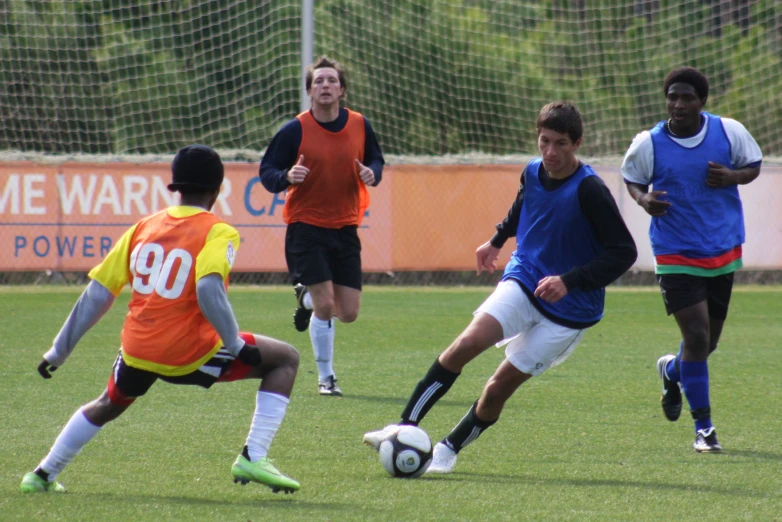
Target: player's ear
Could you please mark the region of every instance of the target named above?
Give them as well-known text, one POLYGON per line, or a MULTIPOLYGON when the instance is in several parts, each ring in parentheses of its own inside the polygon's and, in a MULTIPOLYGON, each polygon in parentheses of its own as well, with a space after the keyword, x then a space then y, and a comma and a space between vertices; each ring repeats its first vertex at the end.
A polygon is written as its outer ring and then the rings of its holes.
POLYGON ((209 210, 211 210, 216 202, 219 196, 220 191, 220 187, 214 191, 214 192, 210 198, 209 206, 209 210))

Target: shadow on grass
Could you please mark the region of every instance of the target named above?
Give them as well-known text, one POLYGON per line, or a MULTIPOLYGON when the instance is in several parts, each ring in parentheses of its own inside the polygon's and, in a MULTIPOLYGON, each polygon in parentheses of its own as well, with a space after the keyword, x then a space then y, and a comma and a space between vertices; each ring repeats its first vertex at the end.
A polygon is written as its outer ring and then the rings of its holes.
MULTIPOLYGON (((350 394, 342 397, 342 399, 381 403, 396 404, 400 405, 402 407, 407 404, 408 398, 406 397, 385 397, 379 396, 357 395, 350 394)), ((437 401, 437 407, 448 406, 457 406, 467 408, 469 408, 473 405, 474 401, 459 401, 444 399, 437 401)))
POLYGON ((181 496, 141 495, 127 495, 123 494, 78 492, 79 493, 66 493, 67 496, 76 496, 86 500, 98 502, 111 502, 115 500, 124 504, 130 501, 138 502, 143 505, 153 502, 157 505, 164 503, 187 506, 228 507, 248 508, 259 507, 272 507, 295 510, 311 510, 316 509, 339 512, 354 511, 358 509, 365 510, 367 506, 356 506, 355 504, 330 502, 329 503, 313 502, 295 498, 297 494, 267 494, 263 492, 263 497, 259 496, 253 499, 233 500, 204 498, 181 496))
POLYGON ((769 493, 761 491, 740 490, 703 485, 683 484, 668 482, 608 480, 592 479, 556 479, 531 476, 513 476, 493 474, 464 472, 462 473, 456 472, 448 475, 435 477, 425 476, 418 480, 445 480, 450 482, 481 483, 493 483, 509 485, 536 485, 545 484, 557 486, 602 487, 615 488, 619 487, 630 488, 644 488, 660 490, 667 490, 679 492, 684 491, 692 491, 725 495, 736 497, 767 498, 769 493))
POLYGON ((750 459, 769 460, 782 461, 782 454, 776 453, 747 450, 743 450, 729 449, 722 452, 727 456, 735 456, 744 457, 750 459))

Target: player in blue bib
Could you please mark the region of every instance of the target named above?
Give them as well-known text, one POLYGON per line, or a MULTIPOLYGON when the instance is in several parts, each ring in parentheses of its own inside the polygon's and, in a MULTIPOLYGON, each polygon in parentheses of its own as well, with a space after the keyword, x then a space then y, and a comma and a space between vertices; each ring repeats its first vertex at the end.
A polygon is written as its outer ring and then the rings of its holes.
MULTIPOLYGON (((505 220, 496 227, 496 235, 476 250, 478 273, 495 270, 500 249, 510 237, 516 237, 517 246, 496 289, 476 311, 470 324, 438 358, 415 388, 401 416, 401 424, 418 425, 438 400, 443 397, 469 362, 492 346, 506 344, 506 357, 486 384, 479 398, 452 431, 434 447, 433 461, 426 473, 450 473, 454 469, 458 453, 498 420, 505 403, 523 383, 565 360, 575 349, 587 329, 599 321, 603 314, 605 287, 631 267, 637 256, 635 244, 607 187, 591 168, 578 160, 575 154, 582 142, 583 126, 579 110, 570 102, 554 102, 543 107, 537 119, 538 145, 541 155, 529 162, 522 173, 520 188, 505 220)), ((384 438, 398 427, 392 425, 380 430, 366 433, 363 441, 377 450, 384 438)))
POLYGON ((709 82, 702 73, 690 67, 681 67, 670 72, 663 83, 669 117, 654 127, 637 135, 624 158, 622 172, 629 194, 651 217, 649 235, 655 260, 655 268, 667 313, 674 316, 681 332, 682 341, 678 355, 669 354, 658 358, 657 369, 663 384, 662 406, 665 417, 673 422, 679 418, 682 407, 682 389, 689 403, 696 430, 695 450, 699 452, 722 451, 711 418, 707 357, 716 349, 728 310, 732 289, 734 272, 742 266, 742 245, 745 239, 743 212, 737 185, 753 182, 759 174, 762 154, 753 137, 739 122, 703 111, 708 96, 709 82))

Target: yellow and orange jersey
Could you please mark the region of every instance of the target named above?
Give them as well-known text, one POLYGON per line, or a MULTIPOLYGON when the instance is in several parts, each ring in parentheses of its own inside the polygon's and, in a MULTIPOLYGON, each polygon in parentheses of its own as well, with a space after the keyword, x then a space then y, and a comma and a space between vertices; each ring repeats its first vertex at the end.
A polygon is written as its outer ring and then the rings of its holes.
POLYGON ((123 356, 127 365, 169 376, 184 375, 197 369, 215 353, 222 344, 216 331, 201 313, 196 296, 196 281, 209 274, 220 274, 226 285, 240 242, 238 231, 201 207, 178 206, 166 209, 143 219, 125 232, 100 265, 90 271, 89 276, 117 295, 128 282, 131 286, 132 294, 121 337, 123 356))
POLYGON ((302 128, 302 138, 297 157, 304 155, 304 164, 311 170, 304 183, 288 187, 285 205, 283 211, 283 218, 286 223, 301 222, 321 227, 335 229, 350 225, 359 225, 369 204, 369 192, 359 176, 356 159, 363 163, 366 137, 364 118, 360 113, 348 111, 348 122, 340 132, 330 132, 317 123, 309 110, 297 116, 302 128))

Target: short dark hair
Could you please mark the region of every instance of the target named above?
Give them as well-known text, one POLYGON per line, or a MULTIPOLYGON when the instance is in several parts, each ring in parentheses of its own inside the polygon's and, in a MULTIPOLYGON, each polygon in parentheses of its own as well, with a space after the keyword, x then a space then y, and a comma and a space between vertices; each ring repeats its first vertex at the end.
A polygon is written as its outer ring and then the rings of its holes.
POLYGON ((311 87, 315 70, 323 68, 334 68, 337 72, 340 85, 343 89, 347 88, 346 78, 344 68, 342 64, 325 56, 321 56, 314 62, 308 66, 306 70, 305 81, 306 90, 309 91, 311 87))
POLYGON ((208 146, 200 144, 194 144, 180 148, 171 164, 172 182, 168 186, 169 191, 185 194, 214 192, 220 188, 224 178, 224 166, 218 153, 208 146))
POLYGON ((676 83, 685 83, 692 86, 701 100, 705 101, 708 97, 709 91, 709 84, 708 80, 704 74, 695 68, 687 66, 683 66, 673 70, 665 77, 663 89, 665 97, 667 96, 670 86, 676 83))
POLYGON ((567 134, 574 143, 583 136, 583 121, 579 110, 572 102, 566 101, 558 101, 547 104, 541 109, 536 122, 536 128, 539 135, 541 128, 546 128, 562 134, 567 134))

